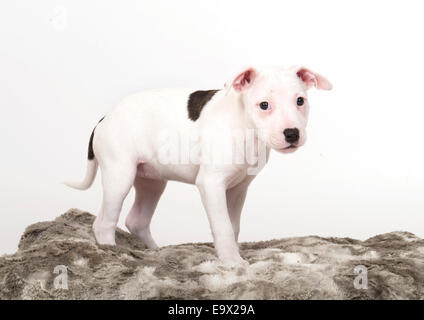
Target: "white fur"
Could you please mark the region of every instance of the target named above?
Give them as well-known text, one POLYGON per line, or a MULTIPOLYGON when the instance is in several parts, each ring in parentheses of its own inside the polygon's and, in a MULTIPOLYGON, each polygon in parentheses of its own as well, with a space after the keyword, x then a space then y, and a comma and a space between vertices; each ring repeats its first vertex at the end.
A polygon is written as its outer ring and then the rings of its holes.
MULTIPOLYGON (((308 86, 295 73, 300 68, 260 70, 251 68, 225 84, 225 90, 218 91, 204 107, 198 120, 193 121, 188 118, 187 103, 189 95, 196 90, 168 89, 141 92, 126 98, 96 126, 93 143, 95 159, 88 161, 86 177, 82 183, 66 183, 71 187, 85 189, 91 186, 99 165, 102 173, 103 197, 102 206, 92 228, 99 244, 115 245, 115 231, 123 202, 131 187, 135 186, 136 194, 135 202, 126 220, 126 227, 152 249, 157 247, 150 233, 150 221, 168 179, 197 185, 210 223, 218 256, 224 262, 245 263, 239 254, 237 243, 241 213, 248 186, 255 176, 248 171, 257 165, 246 161, 239 163, 209 162, 200 157, 196 161, 186 156, 182 145, 171 142, 178 137, 197 137, 184 146, 190 150, 197 147, 199 154, 204 155, 208 146, 214 156, 226 156, 229 151, 225 149, 226 142, 236 146, 240 142, 227 133, 237 131, 253 130, 259 141, 250 148, 256 158, 264 156, 267 160, 270 148, 283 152, 290 152, 296 149, 285 149, 288 145, 283 136, 283 129, 297 127, 301 133, 297 148, 304 144, 309 104, 300 109, 295 103, 299 94, 305 97, 308 86), (181 161, 166 162, 160 157, 165 151, 176 145, 183 158, 191 160, 187 162, 181 161), (269 100, 273 111, 264 112, 257 105, 264 100, 269 100), (266 145, 261 152, 260 142, 266 145)), ((308 70, 308 76, 314 75, 326 79, 308 70)), ((231 150, 232 154, 239 154, 241 150, 231 150)))

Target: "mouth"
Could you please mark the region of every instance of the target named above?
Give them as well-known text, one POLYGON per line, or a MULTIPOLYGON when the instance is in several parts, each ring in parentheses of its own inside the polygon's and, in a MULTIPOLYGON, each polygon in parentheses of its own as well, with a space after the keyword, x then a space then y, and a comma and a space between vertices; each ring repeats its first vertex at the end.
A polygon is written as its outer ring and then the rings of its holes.
POLYGON ((298 148, 298 146, 293 144, 290 144, 288 147, 284 148, 283 149, 283 150, 296 149, 298 148))
POLYGON ((293 152, 297 150, 299 146, 292 144, 287 147, 280 149, 279 148, 280 152, 285 153, 289 153, 293 152))

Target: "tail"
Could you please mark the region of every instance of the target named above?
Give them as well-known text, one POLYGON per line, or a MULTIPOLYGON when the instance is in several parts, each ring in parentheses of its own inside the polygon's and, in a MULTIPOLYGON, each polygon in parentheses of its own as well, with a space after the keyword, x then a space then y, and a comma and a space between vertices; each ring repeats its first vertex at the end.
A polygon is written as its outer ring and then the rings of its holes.
POLYGON ((81 190, 85 190, 89 188, 92 184, 95 178, 97 171, 98 167, 98 163, 96 159, 94 158, 92 159, 87 161, 87 166, 85 178, 84 177, 83 181, 77 182, 64 182, 64 184, 72 188, 81 190))
MULTIPOLYGON (((92 184, 96 176, 97 171, 98 167, 98 163, 95 157, 95 155, 93 149, 93 142, 95 130, 95 128, 94 128, 91 134, 89 142, 88 151, 88 157, 86 173, 84 180, 80 182, 64 182, 64 184, 70 187, 81 190, 85 190, 89 188, 92 184)), ((98 122, 100 123, 104 118, 104 117, 98 122)))

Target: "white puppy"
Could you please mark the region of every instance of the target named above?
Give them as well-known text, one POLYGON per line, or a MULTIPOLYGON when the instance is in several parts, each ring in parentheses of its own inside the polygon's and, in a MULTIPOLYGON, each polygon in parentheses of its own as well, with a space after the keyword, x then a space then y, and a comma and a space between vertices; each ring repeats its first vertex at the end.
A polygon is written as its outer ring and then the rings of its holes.
POLYGON ((73 188, 86 189, 91 186, 99 165, 102 171, 103 199, 101 208, 93 226, 95 236, 99 244, 115 245, 115 231, 123 201, 133 185, 136 192, 135 202, 126 220, 127 229, 137 236, 150 248, 157 248, 150 232, 150 224, 154 211, 169 179, 194 184, 198 187, 210 224, 218 256, 223 262, 246 263, 240 256, 237 243, 241 212, 249 184, 266 162, 271 148, 283 153, 293 152, 305 143, 309 103, 306 90, 311 87, 328 90, 332 87, 329 81, 322 76, 303 67, 293 67, 288 69, 262 69, 248 68, 229 81, 222 90, 197 91, 180 89, 167 89, 137 93, 123 100, 118 107, 104 117, 93 131, 89 144, 87 174, 81 183, 66 183, 73 188))

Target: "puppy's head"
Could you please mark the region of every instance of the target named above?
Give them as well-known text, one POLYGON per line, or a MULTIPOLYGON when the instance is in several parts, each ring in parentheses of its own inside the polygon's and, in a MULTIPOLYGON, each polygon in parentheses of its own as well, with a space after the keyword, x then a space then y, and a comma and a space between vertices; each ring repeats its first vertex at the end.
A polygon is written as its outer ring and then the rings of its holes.
POLYGON ((306 128, 309 110, 309 101, 307 95, 307 90, 312 87, 329 91, 332 87, 331 83, 324 77, 304 67, 293 67, 288 69, 276 69, 260 70, 253 68, 247 68, 233 79, 231 84, 235 91, 240 93, 246 115, 252 126, 258 130, 259 138, 265 142, 268 146, 280 152, 287 153, 295 151, 305 143, 306 137, 306 128))

